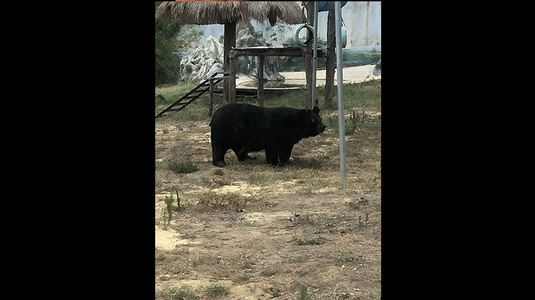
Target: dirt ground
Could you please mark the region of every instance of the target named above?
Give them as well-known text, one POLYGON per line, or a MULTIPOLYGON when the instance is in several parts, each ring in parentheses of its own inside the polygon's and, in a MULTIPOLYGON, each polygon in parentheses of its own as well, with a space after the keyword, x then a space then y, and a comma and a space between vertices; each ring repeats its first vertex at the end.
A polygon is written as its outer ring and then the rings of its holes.
MULTIPOLYGON (((192 121, 179 125, 163 122, 156 122, 155 225, 155 279, 156 299, 303 299, 381 299, 381 245, 380 128, 362 127, 346 137, 347 159, 347 183, 341 185, 339 171, 338 134, 330 127, 321 135, 303 140, 294 146, 290 165, 285 167, 272 167, 263 163, 265 159, 264 152, 251 153, 258 159, 239 163, 231 150, 224 159, 230 164, 223 169, 211 165, 210 127, 204 122, 192 121), (178 157, 185 157, 196 164, 197 171, 179 174, 158 165, 178 157), (177 190, 181 201, 181 211, 174 211, 170 225, 166 226, 164 214, 166 206, 163 199, 172 195, 176 199, 177 190), (305 244, 299 241, 319 236, 325 239, 323 243, 305 244), (222 286, 225 291, 220 297, 209 293, 209 287, 222 286)), ((365 112, 372 117, 380 117, 380 112, 365 112)))

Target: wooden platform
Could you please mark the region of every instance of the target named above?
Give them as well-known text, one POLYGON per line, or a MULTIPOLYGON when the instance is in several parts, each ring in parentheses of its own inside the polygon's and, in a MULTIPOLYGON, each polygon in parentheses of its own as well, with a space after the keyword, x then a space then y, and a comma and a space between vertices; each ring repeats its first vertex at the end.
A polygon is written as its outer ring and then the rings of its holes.
MULTIPOLYGON (((236 81, 237 57, 242 56, 259 56, 258 71, 258 75, 259 77, 257 91, 257 97, 259 105, 263 107, 263 101, 262 96, 264 92, 263 70, 264 66, 265 56, 285 56, 304 57, 305 55, 306 48, 298 47, 286 47, 282 48, 278 47, 271 47, 262 46, 258 47, 238 48, 233 48, 230 50, 229 61, 229 66, 230 66, 228 83, 229 89, 229 102, 234 104, 236 95, 236 81)), ((324 51, 318 48, 317 53, 318 57, 324 57, 324 51)))
MULTIPOLYGON (((237 48, 231 49, 230 53, 231 57, 233 54, 237 56, 295 56, 300 57, 298 56, 304 57, 304 52, 307 48, 297 47, 286 47, 282 48, 280 47, 276 47, 258 46, 260 47, 237 48)), ((322 49, 317 49, 318 57, 322 57, 324 54, 322 49)))

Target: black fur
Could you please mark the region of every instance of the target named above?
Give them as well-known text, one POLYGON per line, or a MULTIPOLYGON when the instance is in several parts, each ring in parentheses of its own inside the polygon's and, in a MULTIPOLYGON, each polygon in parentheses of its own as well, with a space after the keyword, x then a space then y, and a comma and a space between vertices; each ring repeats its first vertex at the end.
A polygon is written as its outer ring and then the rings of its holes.
POLYGON ((251 152, 265 150, 266 162, 276 166, 280 160, 280 165, 286 165, 289 160, 293 146, 302 139, 320 134, 325 130, 325 126, 322 122, 319 113, 319 109, 316 105, 313 110, 307 109, 297 109, 285 107, 267 108, 244 104, 228 104, 218 109, 214 114, 210 123, 213 162, 215 166, 222 167, 226 165, 224 157, 228 149, 233 149, 239 161, 252 158, 247 154, 251 152))

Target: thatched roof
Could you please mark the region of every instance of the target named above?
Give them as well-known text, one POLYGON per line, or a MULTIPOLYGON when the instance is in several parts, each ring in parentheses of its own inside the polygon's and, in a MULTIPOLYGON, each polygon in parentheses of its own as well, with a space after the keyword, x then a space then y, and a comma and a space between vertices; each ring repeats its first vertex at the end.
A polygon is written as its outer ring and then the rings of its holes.
POLYGON ((271 26, 275 25, 277 18, 289 24, 295 24, 304 23, 303 13, 301 8, 297 2, 255 1, 171 1, 169 2, 163 2, 157 9, 155 15, 156 19, 164 19, 175 18, 186 24, 196 24, 200 25, 211 24, 220 24, 236 22, 248 21, 252 18, 261 21, 269 19, 271 26))

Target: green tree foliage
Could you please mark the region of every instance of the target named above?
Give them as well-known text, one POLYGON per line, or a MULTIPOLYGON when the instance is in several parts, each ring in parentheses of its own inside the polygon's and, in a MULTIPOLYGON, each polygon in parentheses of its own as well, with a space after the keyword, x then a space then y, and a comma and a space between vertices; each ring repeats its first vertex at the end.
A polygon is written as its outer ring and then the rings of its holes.
MULTIPOLYGON (((179 66, 180 60, 178 53, 200 39, 203 33, 192 26, 186 25, 175 19, 169 20, 155 20, 155 85, 170 83, 176 83, 179 77, 179 66)), ((155 10, 159 6, 161 2, 156 2, 155 10)))

